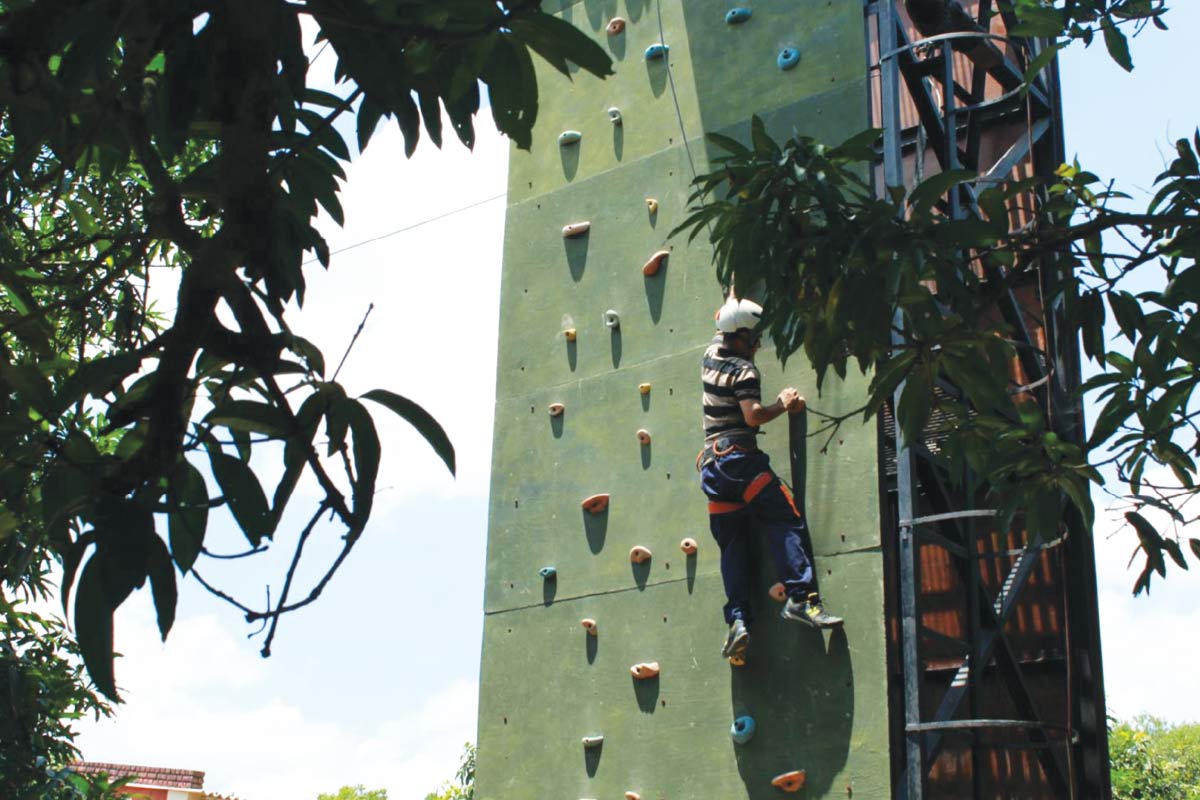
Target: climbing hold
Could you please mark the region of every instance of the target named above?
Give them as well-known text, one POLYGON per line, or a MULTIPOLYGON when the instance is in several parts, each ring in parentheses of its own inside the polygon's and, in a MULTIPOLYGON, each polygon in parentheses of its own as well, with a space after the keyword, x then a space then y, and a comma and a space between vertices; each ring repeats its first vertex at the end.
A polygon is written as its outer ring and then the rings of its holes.
POLYGON ((778 602, 784 602, 787 598, 786 588, 783 583, 774 583, 769 590, 769 594, 772 599, 778 602))
POLYGON ((632 563, 637 564, 644 563, 652 558, 652 554, 650 550, 643 546, 639 545, 632 548, 630 552, 630 559, 632 563))
POLYGON ((659 207, 659 203, 657 199, 651 198, 646 198, 646 203, 649 214, 656 215, 659 207))
POLYGON ((649 432, 644 429, 637 430, 637 437, 639 442, 643 445, 649 445, 651 442, 651 436, 649 432))
POLYGON ((744 666, 746 662, 744 656, 738 656, 730 656, 728 660, 731 666, 740 667, 744 666))
POLYGON ((555 566, 544 566, 539 570, 539 574, 542 578, 547 580, 555 578, 557 574, 555 566))
POLYGON ((639 385, 639 392, 644 395, 650 394, 652 387, 650 383, 643 383, 639 385))
POLYGON ((633 665, 630 669, 632 676, 640 681, 658 676, 660 672, 660 667, 657 661, 656 662, 642 663, 633 665))
POLYGON ((738 744, 746 744, 754 735, 756 728, 756 724, 753 718, 749 716, 741 716, 736 718, 731 727, 731 736, 734 742, 738 744))
POLYGON ((585 748, 594 748, 599 747, 603 744, 604 738, 602 735, 596 735, 592 736, 586 736, 582 738, 582 743, 585 748))
POLYGON ((598 636, 598 625, 596 621, 590 618, 586 618, 580 621, 582 626, 590 636, 598 636))
POLYGON ((560 403, 554 403, 549 406, 549 413, 551 417, 557 417, 562 416, 565 410, 564 404, 560 403))
POLYGON ((625 800, 641 800, 641 796, 637 793, 632 791, 627 791, 624 795, 625 800))
POLYGON ((575 144, 581 140, 582 136, 580 132, 572 130, 568 130, 561 133, 558 138, 558 144, 561 146, 565 146, 575 144))
POLYGON ((646 61, 660 60, 665 58, 669 51, 669 46, 661 43, 656 43, 649 46, 644 53, 646 61))
POLYGON ((596 514, 601 512, 607 509, 609 502, 609 494, 598 494, 589 497, 584 500, 582 504, 583 509, 589 513, 596 514))
POLYGON ((663 264, 670 255, 670 250, 660 250, 653 254, 649 260, 645 264, 642 269, 643 275, 648 277, 657 274, 663 264))
POLYGON ((684 538, 680 543, 680 549, 687 555, 692 555, 696 553, 698 549, 698 544, 695 539, 688 537, 690 538, 684 538))
POLYGON ((607 114, 610 122, 614 125, 621 125, 623 122, 622 114, 619 108, 615 107, 611 107, 607 109, 607 114))
POLYGON ((741 24, 749 20, 752 15, 751 9, 743 7, 739 7, 731 10, 726 14, 725 19, 726 23, 730 25, 736 25, 741 24))
POLYGON ((789 70, 795 67, 800 61, 800 52, 797 48, 787 47, 780 51, 777 61, 778 65, 781 70, 789 70))
POLYGON ((581 236, 589 231, 590 227, 590 222, 586 221, 582 221, 565 225, 562 229, 562 234, 563 238, 573 238, 581 236))
POLYGON ((563 331, 566 341, 571 342, 576 341, 577 336, 577 332, 575 328, 568 328, 563 331))
POLYGON ((607 33, 610 35, 616 35, 621 33, 625 30, 626 22, 622 17, 613 17, 607 25, 607 33))
POLYGON ((804 786, 806 779, 806 772, 803 770, 798 770, 779 775, 772 779, 771 784, 786 792, 793 793, 798 791, 804 786))
POLYGON ((620 320, 618 312, 610 309, 604 312, 603 318, 605 326, 611 329, 617 329, 620 325, 620 320))

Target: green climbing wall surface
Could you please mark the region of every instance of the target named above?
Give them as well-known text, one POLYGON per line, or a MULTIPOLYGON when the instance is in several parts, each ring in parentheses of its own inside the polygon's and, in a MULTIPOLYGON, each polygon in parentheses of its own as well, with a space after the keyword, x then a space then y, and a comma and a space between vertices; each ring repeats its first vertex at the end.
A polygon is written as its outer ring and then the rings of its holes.
MULTIPOLYGON (((713 332, 712 313, 722 300, 706 245, 666 237, 684 216, 692 171, 709 167, 706 130, 746 137, 751 113, 762 115, 775 136, 799 132, 835 142, 865 127, 864 39, 861 0, 777 0, 741 3, 754 13, 745 25, 727 25, 724 15, 738 3, 696 0, 548 0, 542 5, 589 33, 613 55, 618 73, 604 82, 577 73, 570 82, 539 63, 541 103, 532 152, 512 152, 504 260, 478 744, 477 796, 484 800, 625 797, 719 800, 784 796, 770 779, 789 770, 807 770, 806 797, 888 798, 887 708, 875 426, 847 426, 822 454, 816 439, 808 447, 806 503, 823 593, 831 609, 848 618, 843 631, 821 633, 781 622, 767 591, 776 578, 761 552, 758 620, 746 667, 732 668, 718 654, 724 631, 718 550, 710 534, 694 460, 702 441, 698 361, 713 332), (729 725, 743 713, 756 719, 757 734, 743 746, 732 743, 729 725), (640 267, 663 247, 673 251, 659 274, 644 278, 640 267), (629 667, 656 660, 662 668, 657 680, 634 681, 629 667), (583 512, 581 500, 601 492, 612 497, 606 513, 583 512), (786 46, 800 49, 800 65, 783 72, 775 59, 786 46), (669 44, 669 63, 644 59, 648 46, 669 44), (634 566, 628 555, 635 544, 651 548, 651 561, 634 566), (588 234, 566 240, 561 227, 587 220, 588 234), (580 131, 580 142, 560 147, 559 133, 580 131), (700 543, 696 556, 680 552, 684 536, 700 543), (611 36, 607 26, 615 16, 627 21, 623 32, 611 36), (585 749, 586 736, 604 736, 601 748, 585 749), (598 622, 595 638, 580 626, 586 617, 598 622), (605 326, 609 309, 619 314, 619 328, 605 326), (619 108, 623 124, 612 125, 606 111, 619 108), (558 572, 553 581, 538 575, 548 565, 558 572), (547 413, 555 402, 566 408, 559 418, 547 413)), ((758 357, 768 394, 792 383, 826 414, 852 409, 864 398, 865 379, 831 380, 818 398, 812 374, 796 358, 784 372, 769 349, 758 357)), ((788 478, 787 423, 768 424, 762 441, 778 471, 788 478)))

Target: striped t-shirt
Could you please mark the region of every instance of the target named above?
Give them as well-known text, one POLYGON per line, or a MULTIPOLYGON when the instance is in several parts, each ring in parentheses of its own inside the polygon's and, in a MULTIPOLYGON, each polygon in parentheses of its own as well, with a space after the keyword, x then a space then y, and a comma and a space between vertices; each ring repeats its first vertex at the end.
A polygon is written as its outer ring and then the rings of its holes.
POLYGON ((760 372, 750 360, 736 356, 724 347, 723 335, 718 332, 705 352, 702 364, 704 423, 706 443, 725 436, 747 436, 753 438, 758 429, 747 424, 740 405, 741 400, 761 400, 760 372))

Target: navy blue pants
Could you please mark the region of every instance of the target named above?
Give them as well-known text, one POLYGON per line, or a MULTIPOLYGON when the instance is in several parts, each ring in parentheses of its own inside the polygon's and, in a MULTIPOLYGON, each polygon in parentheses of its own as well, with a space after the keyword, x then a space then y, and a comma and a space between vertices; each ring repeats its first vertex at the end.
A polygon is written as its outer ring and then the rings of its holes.
POLYGON ((710 529, 721 551, 721 572, 728 601, 723 608, 727 625, 739 618, 749 626, 753 619, 750 545, 753 537, 765 537, 777 574, 789 597, 803 601, 814 588, 813 563, 804 546, 805 521, 795 507, 791 493, 770 467, 768 455, 759 450, 737 451, 709 462, 701 469, 702 487, 710 502, 710 529))

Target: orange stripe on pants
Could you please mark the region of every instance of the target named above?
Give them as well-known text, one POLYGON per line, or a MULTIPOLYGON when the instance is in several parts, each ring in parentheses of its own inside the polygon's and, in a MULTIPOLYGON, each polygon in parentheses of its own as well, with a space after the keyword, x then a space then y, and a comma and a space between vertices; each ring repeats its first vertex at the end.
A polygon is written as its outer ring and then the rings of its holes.
POLYGON ((759 474, 752 480, 742 496, 745 503, 750 503, 760 494, 762 490, 768 486, 775 477, 771 472, 767 471, 759 474))

